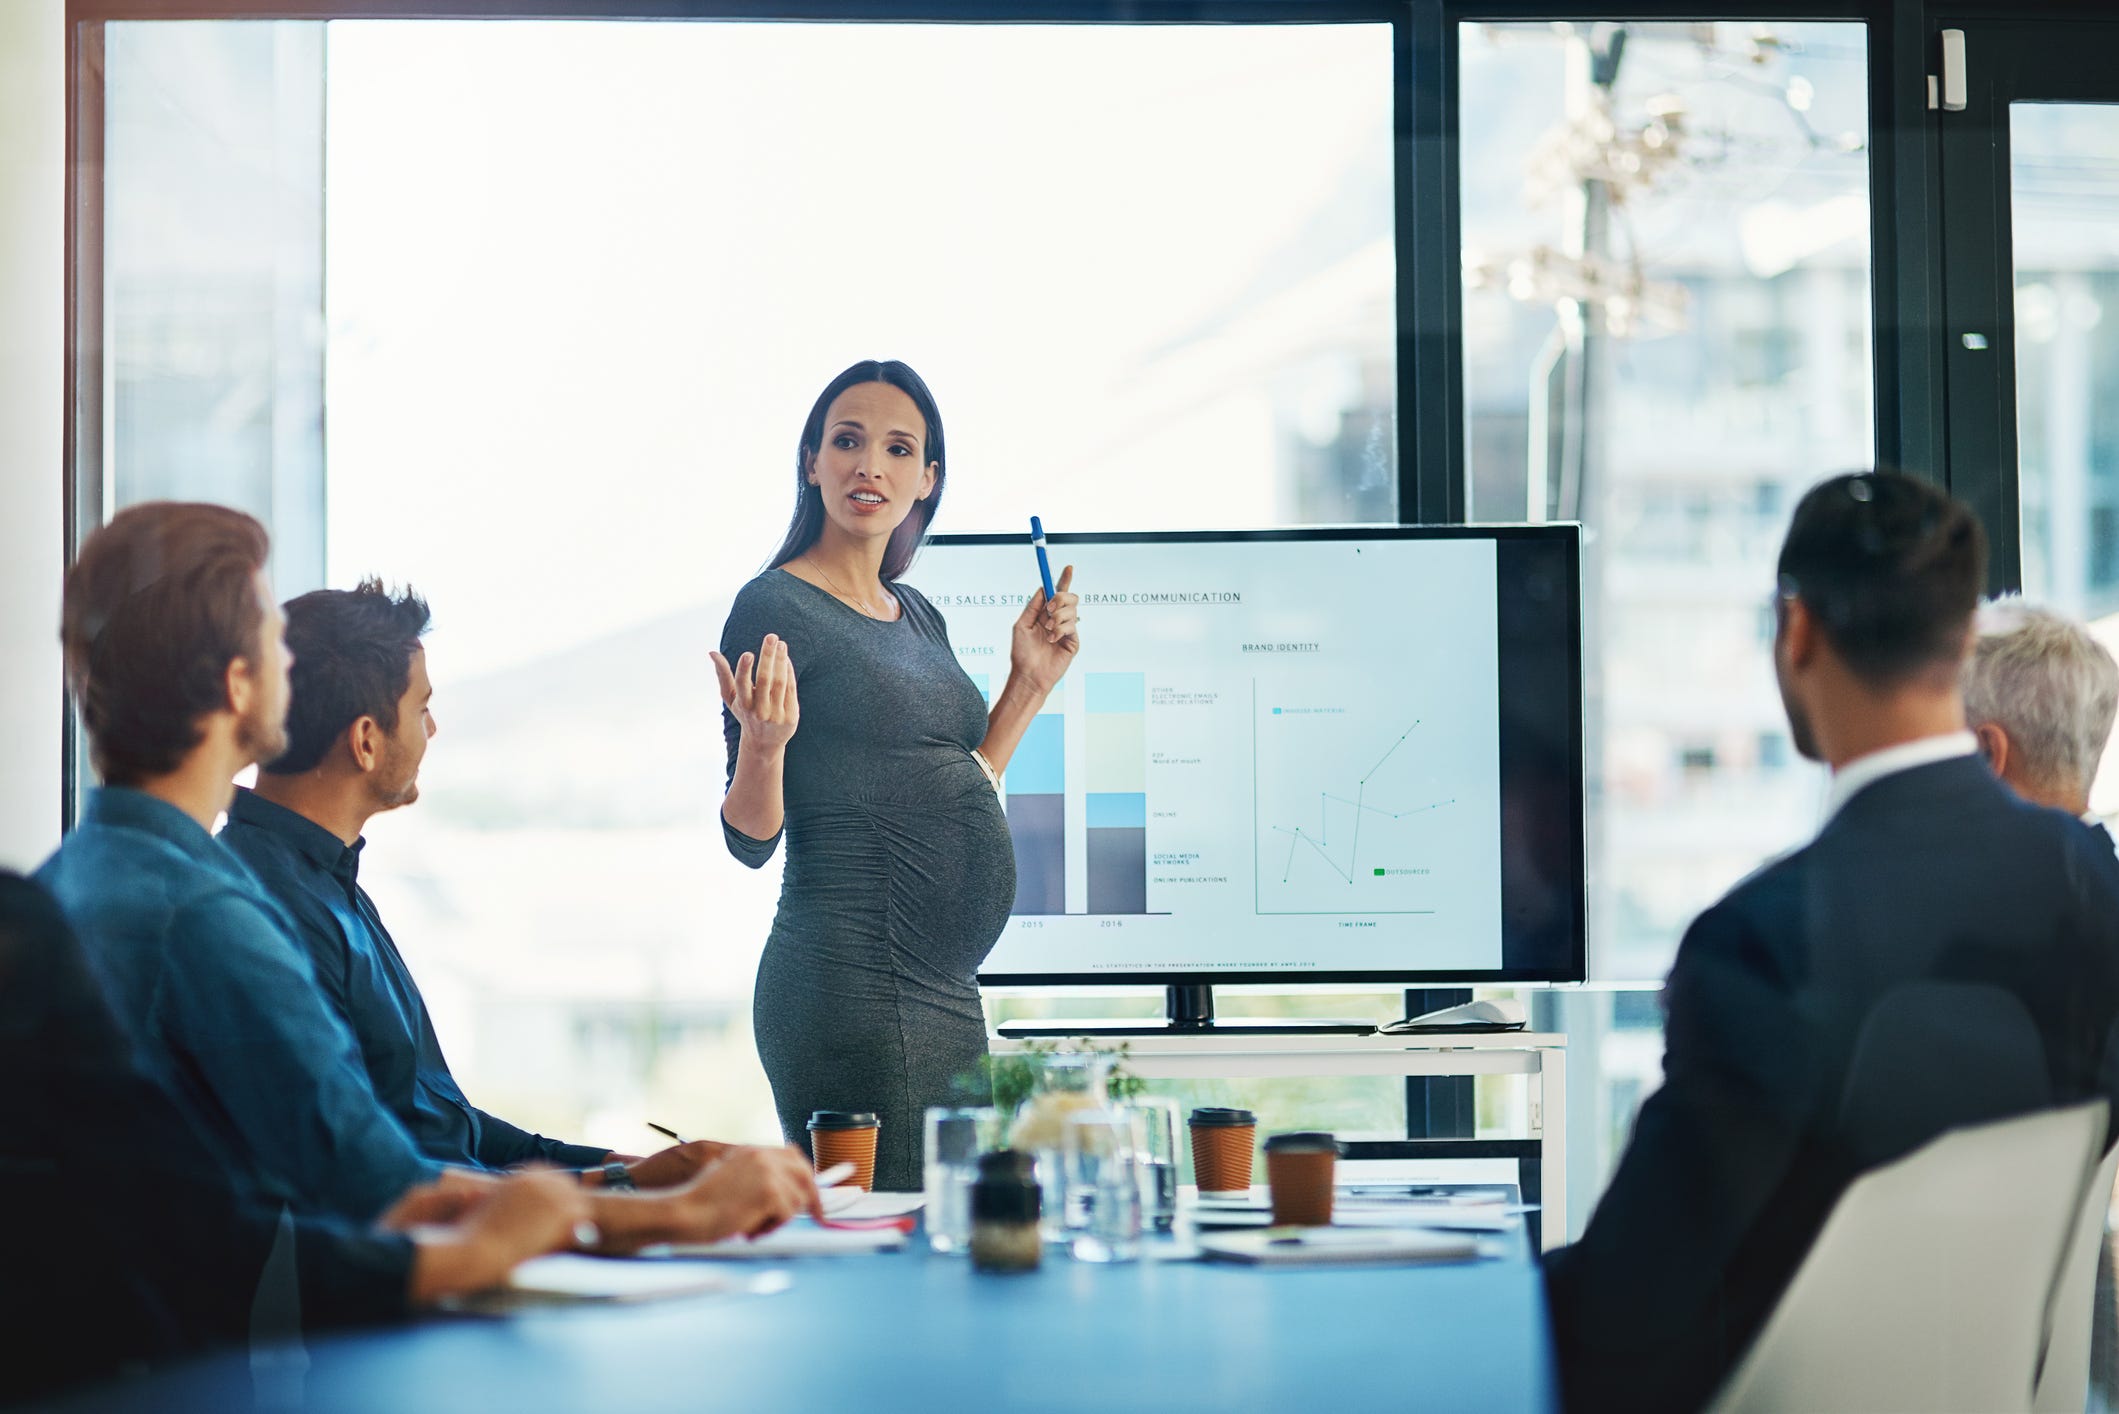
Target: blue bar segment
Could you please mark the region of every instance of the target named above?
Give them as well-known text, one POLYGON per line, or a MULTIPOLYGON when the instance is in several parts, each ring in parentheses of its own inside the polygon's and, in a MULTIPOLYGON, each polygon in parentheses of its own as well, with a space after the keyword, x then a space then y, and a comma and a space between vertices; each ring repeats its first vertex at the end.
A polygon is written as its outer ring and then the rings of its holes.
POLYGON ((1040 794, 1064 795, 1065 790, 1064 753, 1064 717, 1057 713, 1045 713, 1035 717, 1023 736, 1006 770, 1006 788, 1010 796, 1040 794))
POLYGON ((1098 714, 1139 714, 1145 711, 1145 674, 1106 672, 1086 674, 1086 704, 1088 712, 1098 714))
POLYGON ((1123 828, 1132 829, 1145 829, 1147 814, 1145 793, 1088 793, 1086 800, 1086 822, 1089 829, 1123 828))

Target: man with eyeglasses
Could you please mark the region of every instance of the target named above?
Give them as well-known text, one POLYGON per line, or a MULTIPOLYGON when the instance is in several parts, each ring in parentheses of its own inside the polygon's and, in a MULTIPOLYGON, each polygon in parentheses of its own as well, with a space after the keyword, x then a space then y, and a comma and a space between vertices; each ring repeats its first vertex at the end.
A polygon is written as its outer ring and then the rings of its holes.
POLYGON ((2100 1077, 2119 1010, 2119 869, 2109 845, 2071 815, 2025 802, 1995 780, 1967 727, 1960 683, 1985 572, 1984 534, 1966 507, 1931 486, 1900 474, 1872 473, 1827 479, 1799 503, 1780 554, 1773 666, 1797 749, 1833 768, 1825 820, 1813 841, 1744 880, 1690 925, 1666 985, 1665 1083, 1643 1106, 1627 1150, 1581 1241, 1548 1257, 1547 1289, 1568 1410, 1677 1411, 1703 1407, 1758 1333, 1843 1191, 1867 1166, 1899 1156, 1950 1127, 2110 1092, 2100 1077), (1841 1111, 1861 1029, 1879 1000, 1907 982, 1977 982, 2014 996, 2039 1033, 2049 1074, 1998 1101, 1953 1076, 1905 1102, 1919 1119, 1880 1157, 1874 1129, 1854 1133, 1841 1111))

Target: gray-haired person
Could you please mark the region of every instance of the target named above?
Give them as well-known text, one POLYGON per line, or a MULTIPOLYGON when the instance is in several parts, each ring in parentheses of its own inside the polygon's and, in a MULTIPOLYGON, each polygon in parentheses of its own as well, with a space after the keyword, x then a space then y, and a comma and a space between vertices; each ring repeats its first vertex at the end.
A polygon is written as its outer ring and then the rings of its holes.
POLYGON ((1976 641, 1965 670, 1963 686, 1967 719, 1991 768, 2014 792, 2031 801, 2089 819, 2089 793, 2119 708, 2119 662, 2080 625, 2067 617, 2010 595, 1982 604, 1976 622, 1976 641))

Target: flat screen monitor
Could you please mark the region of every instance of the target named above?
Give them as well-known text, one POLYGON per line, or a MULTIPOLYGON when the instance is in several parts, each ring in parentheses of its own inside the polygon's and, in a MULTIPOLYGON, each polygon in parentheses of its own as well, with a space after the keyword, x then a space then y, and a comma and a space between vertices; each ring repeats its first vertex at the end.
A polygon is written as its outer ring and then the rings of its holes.
MULTIPOLYGON (((1288 983, 1456 984, 1580 980, 1586 975, 1579 528, 1551 526, 1394 527, 1051 535, 1052 572, 1071 562, 1081 603, 1081 653, 1014 750, 1000 783, 1017 865, 1013 915, 979 975, 985 985, 1288 983)), ((908 577, 944 614, 959 661, 990 701, 1007 680, 1011 626, 1038 574, 1027 536, 936 535, 908 577)))

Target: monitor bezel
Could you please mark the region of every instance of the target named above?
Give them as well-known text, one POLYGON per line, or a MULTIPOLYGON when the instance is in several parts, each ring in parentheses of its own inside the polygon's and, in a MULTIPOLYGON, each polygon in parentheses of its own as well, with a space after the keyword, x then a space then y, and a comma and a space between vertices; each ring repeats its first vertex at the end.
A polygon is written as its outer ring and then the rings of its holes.
MULTIPOLYGON (((1069 988, 1148 985, 1251 985, 1306 984, 1383 986, 1486 985, 1579 983, 1587 979, 1586 798, 1581 561, 1581 526, 1571 521, 1540 524, 1376 525, 1047 533, 1047 547, 1305 541, 1536 540, 1554 543, 1562 549, 1567 566, 1569 679, 1575 686, 1570 725, 1572 809, 1577 825, 1573 835, 1571 878, 1574 913, 1568 963, 1560 968, 1501 968, 1482 970, 1362 969, 1344 970, 1230 969, 1007 973, 979 970, 981 988, 1069 988)), ((1028 533, 975 532, 930 534, 921 548, 1022 546, 1030 572, 1028 533)), ((917 587, 917 558, 905 578, 917 587)))

